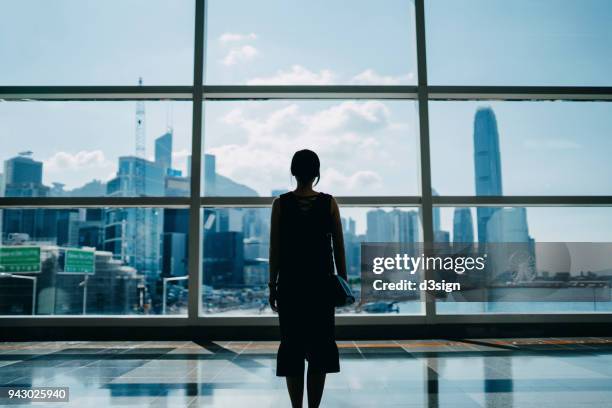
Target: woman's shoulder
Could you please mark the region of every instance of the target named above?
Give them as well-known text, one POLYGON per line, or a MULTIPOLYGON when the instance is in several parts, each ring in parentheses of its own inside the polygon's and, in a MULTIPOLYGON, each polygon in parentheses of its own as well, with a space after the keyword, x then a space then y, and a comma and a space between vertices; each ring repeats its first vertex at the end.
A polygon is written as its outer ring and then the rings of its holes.
POLYGON ((276 203, 277 205, 280 204, 280 203, 292 198, 292 192, 288 192, 281 194, 275 198, 274 197, 273 204, 276 203))
POLYGON ((331 194, 323 192, 318 192, 317 196, 316 196, 319 202, 326 202, 324 203, 334 202, 335 200, 334 196, 331 194))

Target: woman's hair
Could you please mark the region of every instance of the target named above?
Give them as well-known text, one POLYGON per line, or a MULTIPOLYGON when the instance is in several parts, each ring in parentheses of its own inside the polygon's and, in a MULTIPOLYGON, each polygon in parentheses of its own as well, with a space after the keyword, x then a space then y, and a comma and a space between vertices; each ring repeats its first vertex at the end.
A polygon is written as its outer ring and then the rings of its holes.
POLYGON ((304 149, 296 152, 293 157, 291 163, 291 173, 297 180, 300 184, 305 184, 316 178, 315 186, 317 184, 320 178, 320 163, 319 158, 316 153, 308 149, 304 149))

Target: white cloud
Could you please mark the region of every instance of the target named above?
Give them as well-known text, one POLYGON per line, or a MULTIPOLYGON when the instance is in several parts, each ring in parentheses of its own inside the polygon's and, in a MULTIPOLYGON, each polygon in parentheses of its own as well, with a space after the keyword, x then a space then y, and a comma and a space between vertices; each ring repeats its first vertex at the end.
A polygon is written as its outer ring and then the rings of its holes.
POLYGON ((382 179, 380 175, 374 171, 364 170, 360 170, 350 174, 345 174, 334 168, 329 168, 325 170, 324 169, 321 180, 321 188, 339 192, 346 194, 354 194, 365 189, 380 187, 382 184, 382 179))
MULTIPOLYGON (((312 71, 307 68, 297 64, 292 66, 289 70, 278 70, 274 75, 267 77, 258 77, 247 80, 247 85, 327 85, 344 82, 331 69, 323 69, 318 72, 312 71)), ((410 84, 414 82, 414 73, 409 73, 397 76, 381 75, 372 69, 367 69, 349 79, 348 83, 359 85, 397 85, 410 84)))
POLYGON ((45 184, 49 184, 59 179, 66 184, 66 189, 72 189, 83 185, 95 179, 101 179, 105 182, 116 176, 116 164, 106 158, 104 152, 100 150, 87 151, 83 150, 76 153, 64 152, 63 151, 57 152, 47 159, 43 160, 45 184))
MULTIPOLYGON (((320 156, 324 164, 320 188, 338 194, 354 194, 357 189, 374 193, 384 188, 379 168, 393 165, 393 158, 388 157, 387 150, 391 148, 401 151, 404 146, 395 146, 397 142, 391 134, 392 123, 389 110, 383 102, 377 101, 356 102, 346 101, 319 110, 311 111, 296 103, 289 103, 262 116, 260 111, 252 115, 248 107, 234 109, 218 119, 227 133, 238 132, 243 136, 240 142, 227 142, 205 150, 217 156, 217 172, 256 189, 262 194, 271 194, 267 189, 288 187, 290 183, 289 162, 294 152, 299 149, 308 148, 315 150, 320 156)), ((213 146, 222 140, 210 140, 213 146)), ((224 134, 223 141, 228 139, 224 134)))
POLYGON ((244 34, 227 32, 223 34, 219 37, 219 42, 224 45, 226 44, 239 42, 252 41, 257 39, 257 35, 254 33, 244 34))
POLYGON ((257 39, 257 35, 254 33, 245 34, 228 32, 223 34, 219 38, 219 42, 223 45, 221 46, 229 47, 225 56, 220 62, 226 66, 230 66, 251 60, 256 57, 259 53, 258 49, 248 43, 257 39))
POLYGON ((247 85, 326 85, 334 83, 335 75, 331 70, 325 69, 315 72, 311 71, 300 65, 293 65, 289 71, 280 70, 276 72, 276 74, 270 77, 264 77, 254 78, 247 81, 247 85))
POLYGON ((104 153, 100 150, 96 150, 92 151, 80 151, 76 154, 72 154, 67 152, 57 152, 51 157, 44 161, 44 166, 45 170, 50 172, 66 170, 80 170, 90 168, 103 168, 112 166, 112 163, 106 159, 104 153))
POLYGON ((351 83, 359 85, 398 85, 409 84, 413 82, 414 78, 414 73, 409 73, 404 75, 396 76, 389 76, 381 75, 377 73, 372 69, 366 69, 366 70, 356 75, 352 78, 351 83))
POLYGON ((357 102, 353 101, 348 101, 319 112, 311 120, 313 130, 322 131, 327 131, 341 129, 356 131, 371 131, 383 128, 387 126, 389 122, 389 110, 384 104, 378 101, 357 102))
POLYGON ((244 62, 251 60, 256 57, 259 53, 257 49, 250 45, 243 45, 237 47, 231 48, 221 62, 225 65, 228 66, 236 65, 237 63, 244 62))

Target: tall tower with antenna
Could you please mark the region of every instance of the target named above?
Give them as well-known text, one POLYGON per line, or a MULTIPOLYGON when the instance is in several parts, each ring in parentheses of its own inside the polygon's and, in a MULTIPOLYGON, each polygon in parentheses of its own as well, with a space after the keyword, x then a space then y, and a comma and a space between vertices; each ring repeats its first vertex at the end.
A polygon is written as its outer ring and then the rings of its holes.
MULTIPOLYGON (((145 108, 143 100, 138 100, 136 107, 136 122, 135 143, 135 147, 136 157, 144 159, 146 158, 145 154, 146 154, 145 148, 146 144, 145 119, 145 108)), ((138 83, 140 87, 143 84, 142 77, 139 77, 138 83)))
MULTIPOLYGON (((133 191, 135 196, 145 196, 147 192, 146 189, 146 155, 145 148, 146 142, 145 119, 145 108, 143 100, 138 100, 136 104, 135 152, 135 157, 133 163, 133 191)), ((138 269, 140 273, 146 273, 147 267, 147 250, 149 242, 147 232, 149 228, 146 209, 140 208, 130 210, 133 211, 135 225, 133 227, 132 243, 134 247, 134 257, 133 264, 138 269)), ((138 84, 142 86, 142 77, 139 77, 138 84)))

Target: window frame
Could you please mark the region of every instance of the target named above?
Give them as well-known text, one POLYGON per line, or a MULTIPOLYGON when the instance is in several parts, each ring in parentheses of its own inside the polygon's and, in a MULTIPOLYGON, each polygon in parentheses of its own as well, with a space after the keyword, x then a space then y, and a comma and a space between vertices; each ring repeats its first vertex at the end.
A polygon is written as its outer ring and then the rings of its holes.
MULTIPOLYGON (((428 86, 427 74, 424 0, 415 0, 415 22, 418 78, 416 86, 395 85, 365 86, 356 85, 306 86, 279 85, 275 86, 204 85, 206 0, 195 0, 194 76, 192 86, 0 86, 0 101, 19 100, 83 100, 189 100, 193 103, 191 175, 201 174, 201 161, 203 153, 203 112, 205 100, 292 99, 322 100, 327 99, 403 99, 416 101, 419 121, 420 187, 421 196, 363 196, 337 197, 338 204, 348 206, 417 206, 420 210, 423 239, 426 245, 433 242, 433 210, 435 206, 453 207, 487 205, 500 206, 612 206, 612 196, 432 196, 428 102, 438 100, 464 101, 468 100, 585 101, 612 101, 612 87, 475 86, 428 86)), ((201 223, 200 210, 204 207, 265 207, 271 205, 273 197, 202 197, 200 177, 191 177, 190 197, 101 197, 83 198, 61 197, 0 197, 0 208, 52 208, 72 207, 87 208, 110 207, 188 207, 190 219, 188 250, 189 254, 189 304, 187 317, 153 315, 149 316, 0 316, 0 325, 42 327, 87 326, 126 326, 177 327, 200 326, 248 327, 275 326, 279 323, 275 316, 212 316, 201 313, 201 223)), ((340 315, 336 320, 339 326, 349 326, 477 323, 481 324, 565 322, 612 322, 612 313, 489 314, 437 315, 435 298, 426 293, 423 315, 340 315)), ((426 279, 432 279, 432 271, 426 271, 426 279)))

